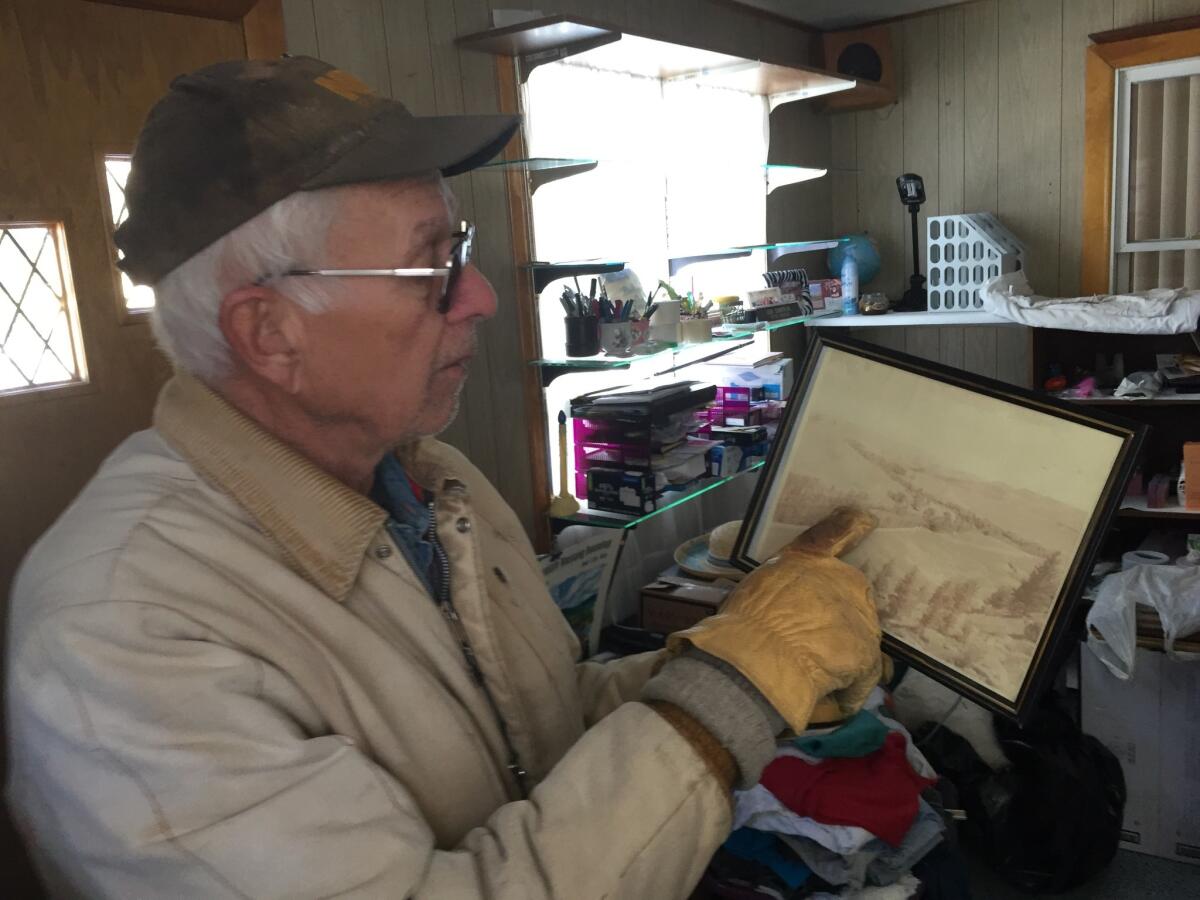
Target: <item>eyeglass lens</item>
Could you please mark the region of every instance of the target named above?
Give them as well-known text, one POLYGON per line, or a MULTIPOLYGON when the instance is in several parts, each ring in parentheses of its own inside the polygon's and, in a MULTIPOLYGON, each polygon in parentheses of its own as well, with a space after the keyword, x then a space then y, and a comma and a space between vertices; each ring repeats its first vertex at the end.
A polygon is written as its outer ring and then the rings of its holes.
POLYGON ((440 313, 444 313, 448 310, 452 293, 466 264, 470 262, 472 253, 472 247, 475 231, 474 226, 463 221, 459 235, 460 239, 453 250, 450 262, 450 271, 446 280, 444 292, 438 307, 440 313))

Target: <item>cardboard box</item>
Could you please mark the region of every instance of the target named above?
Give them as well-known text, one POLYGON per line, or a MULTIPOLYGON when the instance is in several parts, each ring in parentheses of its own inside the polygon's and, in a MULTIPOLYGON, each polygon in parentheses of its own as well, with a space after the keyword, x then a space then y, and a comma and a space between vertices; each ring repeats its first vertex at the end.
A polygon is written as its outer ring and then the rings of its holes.
POLYGON ((1200 866, 1200 663, 1173 661, 1162 653, 1142 648, 1136 650, 1133 679, 1124 682, 1112 675, 1086 646, 1081 651, 1082 731, 1096 737, 1116 755, 1125 773, 1127 795, 1121 844, 1122 848, 1200 866))
POLYGON ((688 628, 710 615, 714 615, 728 593, 728 588, 712 583, 680 576, 665 576, 641 588, 642 628, 665 634, 688 628))
POLYGON ((1200 509, 1200 442, 1186 442, 1183 446, 1183 474, 1185 483, 1184 490, 1185 497, 1179 498, 1179 502, 1185 505, 1189 509, 1200 509))

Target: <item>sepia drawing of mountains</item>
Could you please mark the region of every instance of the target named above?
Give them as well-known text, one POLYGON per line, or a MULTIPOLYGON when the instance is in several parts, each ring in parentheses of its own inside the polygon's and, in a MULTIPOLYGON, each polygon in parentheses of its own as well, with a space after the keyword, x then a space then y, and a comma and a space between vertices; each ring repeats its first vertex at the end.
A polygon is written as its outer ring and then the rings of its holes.
POLYGON ((955 471, 952 451, 932 458, 894 445, 882 448, 866 428, 814 414, 797 440, 771 518, 773 522, 764 546, 777 547, 839 505, 854 505, 876 514, 880 526, 845 559, 860 568, 872 583, 884 631, 1010 700, 1016 699, 1092 512, 1006 484, 955 471))

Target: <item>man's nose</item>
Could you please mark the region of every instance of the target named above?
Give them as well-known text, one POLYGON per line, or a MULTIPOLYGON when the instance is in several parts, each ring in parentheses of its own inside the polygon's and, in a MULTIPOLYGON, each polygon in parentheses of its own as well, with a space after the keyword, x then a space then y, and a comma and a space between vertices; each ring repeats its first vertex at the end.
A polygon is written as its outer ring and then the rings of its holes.
POLYGON ((463 270, 453 290, 446 316, 452 323, 474 318, 488 319, 495 314, 497 307, 496 293, 487 279, 473 263, 469 263, 463 270))

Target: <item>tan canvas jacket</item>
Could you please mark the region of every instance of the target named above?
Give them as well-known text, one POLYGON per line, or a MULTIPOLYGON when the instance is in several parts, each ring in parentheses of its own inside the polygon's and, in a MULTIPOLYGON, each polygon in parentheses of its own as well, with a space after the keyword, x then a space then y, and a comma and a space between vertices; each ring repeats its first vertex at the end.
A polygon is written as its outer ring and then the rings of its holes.
POLYGON ((653 660, 640 656, 615 665, 576 664, 577 644, 545 590, 531 549, 513 513, 477 470, 449 446, 428 439, 401 453, 410 475, 437 495, 436 521, 452 567, 453 599, 495 704, 471 677, 454 632, 386 533, 384 510, 317 469, 189 377, 177 376, 163 389, 153 429, 126 440, 26 559, 13 590, 9 642, 10 804, 56 896, 132 898, 646 898, 684 898, 729 827, 729 801, 690 744, 635 697, 653 660), (509 768, 501 720, 534 788, 523 801, 509 768))

